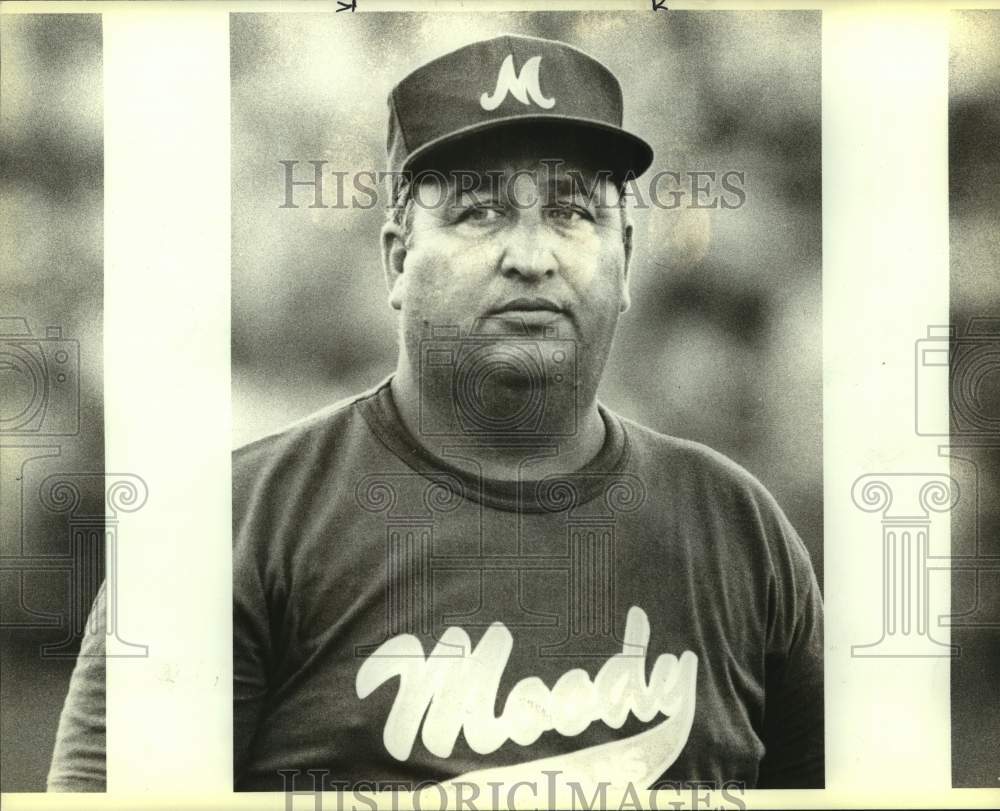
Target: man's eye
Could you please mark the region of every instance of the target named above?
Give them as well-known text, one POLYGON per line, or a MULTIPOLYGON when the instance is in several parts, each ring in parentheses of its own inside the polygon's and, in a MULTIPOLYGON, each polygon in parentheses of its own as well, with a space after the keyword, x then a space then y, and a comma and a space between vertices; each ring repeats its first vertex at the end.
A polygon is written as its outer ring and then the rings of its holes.
POLYGON ((488 223, 494 222, 502 216, 502 210, 497 206, 481 205, 465 207, 459 214, 457 218, 457 222, 465 222, 488 223))
POLYGON ((593 220, 593 218, 587 210, 578 206, 567 204, 557 204, 546 208, 546 215, 550 218, 558 221, 567 223, 582 220, 593 220))

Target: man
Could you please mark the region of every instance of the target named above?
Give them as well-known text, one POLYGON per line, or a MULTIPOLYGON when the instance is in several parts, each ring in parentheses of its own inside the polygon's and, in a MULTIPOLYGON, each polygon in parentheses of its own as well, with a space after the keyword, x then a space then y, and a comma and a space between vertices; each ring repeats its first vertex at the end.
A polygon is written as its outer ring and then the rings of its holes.
POLYGON ((773 498, 745 470, 703 446, 655 433, 607 410, 595 398, 619 317, 628 307, 632 230, 624 203, 624 183, 649 168, 653 150, 622 127, 622 95, 616 77, 598 61, 561 42, 506 35, 466 46, 412 71, 390 94, 388 153, 398 199, 381 237, 389 304, 399 312, 400 344, 396 373, 377 388, 240 449, 234 456, 234 573, 235 783, 237 790, 334 788, 441 781, 545 781, 554 772, 561 784, 631 783, 635 789, 694 781, 722 787, 818 787, 823 785, 822 604, 807 552, 773 498))
MULTIPOLYGON (((415 786, 432 781, 521 787, 538 801, 549 786, 593 792, 593 786, 820 787, 823 783, 822 603, 806 550, 774 500, 751 475, 706 447, 655 433, 601 407, 595 397, 620 314, 628 308, 632 232, 624 202, 624 183, 649 168, 653 154, 647 143, 623 130, 621 88, 607 67, 562 42, 507 36, 467 46, 415 70, 390 94, 389 157, 398 203, 381 236, 390 305, 401 313, 397 372, 381 386, 236 451, 233 468, 235 777, 236 790, 415 786)), ((49 779, 50 790, 83 791, 104 789, 103 659, 105 592, 101 589, 61 721, 49 779)))

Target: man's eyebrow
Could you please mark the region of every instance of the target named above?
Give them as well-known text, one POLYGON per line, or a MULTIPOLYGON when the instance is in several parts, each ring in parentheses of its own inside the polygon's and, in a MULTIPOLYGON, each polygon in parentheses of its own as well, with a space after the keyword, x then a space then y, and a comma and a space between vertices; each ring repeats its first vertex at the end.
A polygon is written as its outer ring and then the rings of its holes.
POLYGON ((465 171, 452 173, 449 178, 447 198, 450 203, 460 202, 468 197, 493 199, 498 196, 503 186, 504 178, 498 176, 497 172, 479 172, 465 171))
MULTIPOLYGON (((445 205, 455 206, 478 202, 499 201, 511 192, 511 181, 516 173, 502 170, 475 171, 471 170, 454 170, 448 173, 447 190, 444 199, 445 205)), ((605 199, 606 190, 601 181, 610 177, 610 172, 601 171, 593 173, 572 169, 555 175, 540 169, 535 174, 543 199, 553 200, 570 198, 599 206, 605 199)))
POLYGON ((549 178, 546 185, 548 194, 565 195, 574 195, 578 194, 589 200, 593 199, 600 189, 602 174, 596 174, 590 177, 584 177, 583 172, 571 170, 564 174, 549 178))
POLYGON ((609 196, 612 185, 610 172, 601 171, 593 175, 585 176, 582 172, 571 170, 567 175, 550 179, 546 193, 549 200, 564 204, 567 200, 577 204, 584 204, 596 213, 618 207, 609 196), (610 182, 602 183, 603 179, 610 182))

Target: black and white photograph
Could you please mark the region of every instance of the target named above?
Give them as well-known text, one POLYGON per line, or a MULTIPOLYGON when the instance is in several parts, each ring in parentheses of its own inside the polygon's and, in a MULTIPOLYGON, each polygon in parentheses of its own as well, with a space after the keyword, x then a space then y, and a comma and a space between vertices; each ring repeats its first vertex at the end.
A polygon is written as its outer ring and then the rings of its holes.
POLYGON ((351 809, 1000 807, 1000 192, 1000 4, 716 0, 190 0, 2 0, 0 23, 0 805, 5 809, 351 809))
POLYGON ((649 23, 642 14, 573 12, 524 14, 369 14, 346 21, 330 15, 237 14, 231 18, 233 105, 233 347, 234 785, 237 790, 308 788, 319 773, 332 788, 451 781, 554 781, 590 795, 603 782, 648 787, 822 788, 824 783, 822 547, 820 16, 814 12, 674 13, 649 23))

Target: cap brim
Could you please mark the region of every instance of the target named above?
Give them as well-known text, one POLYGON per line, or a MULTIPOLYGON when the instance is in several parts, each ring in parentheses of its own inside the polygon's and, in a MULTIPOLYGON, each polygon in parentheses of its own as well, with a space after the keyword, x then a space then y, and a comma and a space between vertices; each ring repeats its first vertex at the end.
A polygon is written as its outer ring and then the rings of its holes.
MULTIPOLYGON (((445 148, 495 130, 512 128, 520 126, 540 128, 571 129, 590 133, 594 143, 606 142, 610 152, 599 157, 602 163, 606 160, 606 168, 612 171, 616 180, 620 181, 639 176, 649 168, 653 159, 653 149, 645 140, 619 127, 603 122, 584 118, 546 114, 513 116, 477 123, 439 137, 422 145, 408 156, 401 167, 404 172, 430 168, 429 163, 445 148)), ((558 154, 544 157, 558 158, 558 154)))

